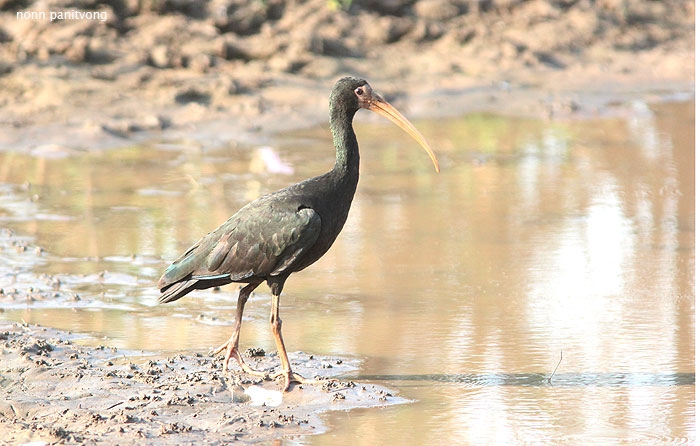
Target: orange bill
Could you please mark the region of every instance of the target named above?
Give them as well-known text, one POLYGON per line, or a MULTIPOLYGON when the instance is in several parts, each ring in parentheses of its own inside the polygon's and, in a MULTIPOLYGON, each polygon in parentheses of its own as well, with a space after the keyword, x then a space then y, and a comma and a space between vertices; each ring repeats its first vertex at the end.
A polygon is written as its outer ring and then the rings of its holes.
POLYGON ((403 116, 399 111, 377 94, 373 94, 368 109, 385 117, 401 128, 417 141, 426 151, 434 165, 436 172, 440 172, 438 161, 433 151, 424 137, 411 123, 408 119, 403 116))

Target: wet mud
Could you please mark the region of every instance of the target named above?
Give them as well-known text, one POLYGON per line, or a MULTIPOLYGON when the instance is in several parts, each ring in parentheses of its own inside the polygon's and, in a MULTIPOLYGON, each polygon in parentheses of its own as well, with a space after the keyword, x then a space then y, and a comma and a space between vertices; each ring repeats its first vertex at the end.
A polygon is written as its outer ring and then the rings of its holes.
MULTIPOLYGON (((390 389, 378 385, 342 379, 348 375, 356 375, 360 363, 353 358, 320 357, 300 352, 289 352, 295 372, 319 382, 311 384, 293 384, 291 391, 283 394, 279 391, 281 384, 269 378, 252 377, 242 372, 232 363, 227 374, 222 370, 223 356, 211 356, 207 351, 176 353, 122 349, 103 345, 93 337, 43 326, 6 322, 0 323, 0 391, 3 397, 0 406, 0 430, 3 442, 49 444, 137 443, 142 444, 214 444, 237 440, 249 443, 325 432, 320 414, 334 410, 387 406, 409 402, 390 389)), ((73 274, 35 274, 31 267, 50 261, 50 255, 27 239, 3 229, 0 233, 0 261, 9 266, 1 274, 0 302, 3 312, 16 308, 105 306, 89 296, 82 296, 74 291, 74 284, 97 279, 73 274)), ((246 350, 247 361, 253 368, 272 374, 280 368, 277 355, 254 347, 246 350)))
MULTIPOLYGON (((249 443, 325 432, 321 414, 328 411, 393 405, 409 402, 390 389, 373 384, 344 380, 342 376, 358 374, 359 362, 351 358, 321 357, 300 352, 289 352, 295 372, 319 382, 311 384, 293 384, 290 392, 280 393, 281 384, 271 379, 248 376, 231 363, 228 373, 223 371, 223 358, 204 351, 173 352, 121 349, 101 344, 94 337, 43 326, 5 321, 0 323, 0 431, 2 441, 12 445, 33 442, 40 444, 136 444, 216 444, 236 440, 249 443)), ((85 276, 77 274, 36 274, 32 268, 56 259, 29 239, 4 228, 0 233, 0 261, 9 266, 0 273, 0 304, 3 312, 18 308, 63 308, 77 310, 86 307, 108 308, 108 304, 75 292, 75 284, 108 279, 109 273, 85 276)), ((272 374, 280 367, 276 354, 253 347, 245 351, 246 360, 253 368, 272 374)))
MULTIPOLYGON (((120 442, 146 444, 153 442, 160 444, 214 444, 237 440, 249 443, 323 432, 324 428, 319 415, 325 411, 390 405, 407 402, 381 386, 328 378, 353 371, 355 367, 338 358, 324 357, 317 358, 300 352, 292 353, 290 358, 296 371, 308 377, 318 377, 318 384, 293 385, 291 392, 280 394, 277 382, 248 376, 233 370, 223 373, 222 358, 199 353, 166 355, 161 352, 137 352, 102 346, 93 347, 81 345, 82 336, 44 327, 13 323, 0 326, 2 392, 3 400, 0 404, 0 427, 4 440, 14 445, 28 442, 61 443, 81 443, 120 442)), ((256 351, 248 360, 256 369, 272 371, 278 364, 277 356, 256 351)))

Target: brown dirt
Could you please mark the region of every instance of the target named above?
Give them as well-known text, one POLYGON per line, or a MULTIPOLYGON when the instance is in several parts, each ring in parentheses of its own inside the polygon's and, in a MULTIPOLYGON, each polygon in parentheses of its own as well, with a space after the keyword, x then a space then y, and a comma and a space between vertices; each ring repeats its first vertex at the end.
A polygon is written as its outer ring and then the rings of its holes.
POLYGON ((222 142, 256 140, 271 132, 314 125, 327 119, 327 94, 335 79, 347 73, 362 76, 410 116, 435 116, 481 110, 534 115, 538 117, 604 113, 606 105, 621 101, 629 94, 651 93, 652 99, 679 91, 694 91, 694 1, 661 2, 650 0, 441 0, 343 1, 315 0, 250 2, 241 0, 167 0, 103 2, 95 0, 34 2, 29 0, 0 0, 0 148, 15 149, 48 145, 83 149, 125 145, 144 139, 193 139, 201 145, 218 145, 222 142), (106 20, 49 20, 50 11, 104 12, 106 20), (19 19, 17 12, 46 12, 47 19, 19 19))

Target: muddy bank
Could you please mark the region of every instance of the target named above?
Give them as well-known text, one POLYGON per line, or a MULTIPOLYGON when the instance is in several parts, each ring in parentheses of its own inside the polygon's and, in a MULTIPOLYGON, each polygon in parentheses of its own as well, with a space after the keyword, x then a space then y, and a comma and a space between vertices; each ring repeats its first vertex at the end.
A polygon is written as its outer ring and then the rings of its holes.
MULTIPOLYGON (((291 392, 281 395, 277 384, 231 371, 227 374, 222 371, 222 360, 198 353, 167 356, 160 352, 132 352, 101 346, 89 347, 79 344, 84 337, 48 328, 21 324, 0 325, 0 342, 2 346, 0 424, 3 440, 12 444, 35 442, 70 444, 80 443, 199 444, 216 444, 236 440, 248 443, 324 432, 319 414, 326 411, 391 405, 406 402, 388 389, 373 385, 337 380, 328 380, 317 385, 295 385, 291 392)), ((289 356, 297 371, 308 376, 327 377, 350 372, 356 368, 337 358, 318 358, 298 352, 289 356)), ((259 370, 271 370, 279 364, 275 355, 255 356, 247 360, 259 370)))
MULTIPOLYGON (((320 378, 317 385, 294 385, 289 393, 279 393, 280 383, 245 375, 232 363, 227 374, 222 370, 223 356, 211 357, 207 351, 172 353, 160 351, 137 351, 118 349, 85 334, 76 334, 52 328, 0 321, 0 391, 3 396, 0 406, 0 438, 9 444, 32 442, 71 444, 79 443, 214 444, 237 440, 247 443, 319 433, 326 430, 319 415, 324 412, 407 403, 394 391, 380 386, 342 379, 357 372, 360 362, 352 358, 318 357, 299 352, 289 353, 295 371, 308 378, 320 378)), ((82 280, 79 274, 38 275, 31 269, 54 258, 31 241, 8 230, 0 230, 0 263, 8 266, 0 271, 0 312, 15 308, 63 307, 76 309, 94 304, 98 297, 76 293, 73 286, 82 280)), ((276 354, 250 348, 247 360, 254 368, 272 373, 280 367, 276 354)))
POLYGON ((636 95, 653 101, 694 89, 694 1, 660 2, 649 0, 505 0, 478 2, 467 0, 329 1, 325 0, 249 2, 233 0, 202 2, 187 1, 105 2, 52 0, 48 2, 0 2, 0 79, 0 147, 8 149, 49 146, 82 149, 124 145, 148 139, 181 139, 200 145, 218 145, 231 141, 258 141, 271 132, 314 125, 327 121, 327 94, 336 77, 347 74, 363 76, 411 117, 448 115, 478 110, 552 117, 606 113, 606 107, 636 95), (74 12, 54 21, 51 12, 74 12))

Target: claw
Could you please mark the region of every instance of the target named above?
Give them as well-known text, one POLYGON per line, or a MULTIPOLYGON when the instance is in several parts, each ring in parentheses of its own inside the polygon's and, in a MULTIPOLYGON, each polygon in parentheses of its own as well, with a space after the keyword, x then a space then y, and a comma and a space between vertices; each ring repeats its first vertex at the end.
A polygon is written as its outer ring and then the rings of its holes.
POLYGON ((223 370, 227 373, 229 362, 231 357, 234 357, 243 371, 247 374, 260 377, 265 379, 269 378, 269 374, 264 371, 258 371, 249 366, 243 359, 237 347, 230 340, 211 352, 211 356, 216 355, 226 350, 226 354, 224 358, 224 365, 223 370))
POLYGON ((284 372, 286 371, 281 371, 270 377, 275 380, 280 378, 284 378, 284 382, 282 391, 286 393, 289 389, 292 383, 313 385, 322 383, 328 380, 323 379, 306 378, 299 374, 292 371, 284 372))

